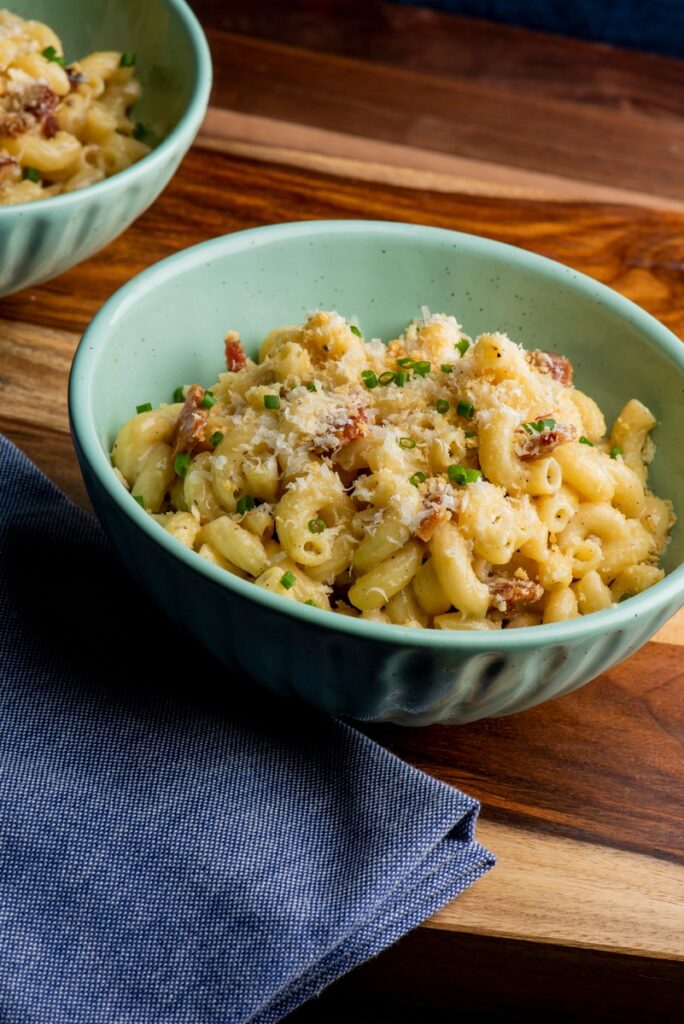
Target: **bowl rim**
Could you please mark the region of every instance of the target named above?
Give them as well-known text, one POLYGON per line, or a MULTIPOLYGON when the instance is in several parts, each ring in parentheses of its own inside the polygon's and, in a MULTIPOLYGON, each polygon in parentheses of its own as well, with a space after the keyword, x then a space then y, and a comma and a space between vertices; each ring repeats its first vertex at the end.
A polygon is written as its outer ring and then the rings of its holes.
POLYGON ((42 211, 47 203, 51 209, 64 208, 79 202, 82 198, 96 193, 103 198, 108 191, 134 184, 137 179, 148 174, 152 174, 166 162, 167 157, 192 140, 199 129, 207 108, 212 84, 213 72, 211 56, 208 42, 199 21, 186 0, 160 0, 163 4, 175 11, 186 32, 194 60, 195 74, 190 100, 177 123, 156 147, 135 163, 107 178, 71 192, 8 205, 0 205, 0 221, 16 212, 25 213, 30 210, 42 211))
POLYGON ((601 302, 636 325, 662 351, 666 353, 684 376, 684 344, 665 326, 628 299, 594 279, 559 262, 493 239, 436 227, 401 222, 357 220, 309 220, 261 226, 213 238, 173 254, 142 271, 111 296, 89 324, 77 348, 69 377, 68 402, 71 428, 76 447, 107 496, 132 523, 170 555, 215 584, 270 611, 364 640, 411 647, 481 649, 492 653, 594 639, 598 635, 624 630, 643 614, 652 615, 671 606, 673 615, 684 602, 684 563, 646 591, 608 609, 560 622, 520 629, 459 631, 426 629, 363 620, 287 600, 215 566, 175 540, 140 507, 120 483, 97 436, 91 404, 92 371, 105 347, 110 323, 140 296, 191 268, 216 257, 295 237, 342 234, 378 234, 389 240, 404 235, 419 239, 449 241, 462 252, 491 251, 586 296, 587 288, 601 302))

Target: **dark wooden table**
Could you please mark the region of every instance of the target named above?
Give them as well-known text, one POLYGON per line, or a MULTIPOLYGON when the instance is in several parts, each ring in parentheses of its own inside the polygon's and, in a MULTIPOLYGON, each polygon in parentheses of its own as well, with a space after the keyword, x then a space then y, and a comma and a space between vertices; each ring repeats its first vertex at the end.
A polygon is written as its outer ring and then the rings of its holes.
MULTIPOLYGON (((68 434, 65 387, 69 364, 81 331, 103 301, 136 272, 180 248, 240 228, 286 220, 346 217, 395 219, 450 227, 504 240, 561 260, 619 289, 684 336, 684 64, 669 60, 386 3, 332 0, 246 3, 194 0, 214 52, 216 85, 204 129, 172 184, 149 212, 103 253, 52 282, 0 301, 0 427, 79 503, 88 504, 68 434), (49 397, 36 418, 36 391, 49 397)), ((474 1011, 493 1020, 669 1021, 678 1019, 684 999, 684 616, 677 617, 634 657, 576 693, 516 716, 453 729, 438 727, 411 731, 382 725, 368 732, 413 764, 476 795, 484 803, 479 835, 500 857, 497 869, 414 933, 295 1014, 293 1020, 378 1024, 448 1011, 474 1011)))

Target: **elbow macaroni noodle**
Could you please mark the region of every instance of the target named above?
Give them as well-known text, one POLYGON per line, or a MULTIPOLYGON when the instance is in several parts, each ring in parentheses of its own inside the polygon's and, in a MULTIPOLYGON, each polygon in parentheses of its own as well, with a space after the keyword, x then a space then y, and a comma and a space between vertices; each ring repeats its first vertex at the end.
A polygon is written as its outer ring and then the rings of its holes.
POLYGON ((135 54, 115 52, 99 52, 67 65, 59 37, 46 24, 21 18, 5 10, 0 10, 0 205, 10 205, 49 197, 85 187, 128 167, 150 151, 139 136, 146 133, 129 118, 129 110, 141 97, 141 87, 135 76, 135 54))
POLYGON ((248 360, 234 331, 225 338, 228 369, 208 391, 195 384, 177 388, 173 403, 154 409, 147 403, 120 429, 111 454, 116 473, 132 495, 173 537, 213 564, 283 597, 373 621, 450 630, 517 628, 558 621, 601 610, 656 583, 664 575, 658 564, 675 518, 670 503, 647 490, 647 469, 654 450, 649 433, 656 420, 639 401, 628 401, 608 435, 603 415, 594 401, 572 386, 572 367, 561 355, 525 350, 498 332, 468 339, 453 316, 424 312, 387 346, 377 339, 365 342, 358 328, 336 313, 316 311, 303 324, 276 329, 262 343, 259 361, 248 360))

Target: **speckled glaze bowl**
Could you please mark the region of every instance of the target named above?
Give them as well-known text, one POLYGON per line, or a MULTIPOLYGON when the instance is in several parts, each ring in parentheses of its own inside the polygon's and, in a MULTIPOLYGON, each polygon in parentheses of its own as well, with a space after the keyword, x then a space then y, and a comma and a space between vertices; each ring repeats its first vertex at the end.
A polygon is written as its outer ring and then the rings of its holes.
POLYGON ((112 472, 108 455, 117 429, 140 403, 166 401, 180 381, 211 382, 223 365, 222 337, 228 328, 239 330, 251 354, 270 327, 300 321, 311 307, 334 308, 348 316, 357 315, 366 336, 391 337, 425 306, 456 315, 470 334, 500 328, 527 345, 565 352, 574 363, 578 385, 594 396, 611 418, 627 398, 637 396, 649 405, 660 422, 654 436, 659 450, 650 475, 656 493, 672 498, 684 517, 684 346, 653 318, 603 285, 548 260, 486 239, 425 227, 378 222, 338 221, 286 224, 237 233, 181 252, 134 278, 106 304, 87 330, 73 363, 69 399, 73 435, 85 480, 98 516, 133 577, 178 625, 188 630, 225 665, 226 686, 242 679, 235 667, 279 693, 293 695, 332 713, 405 724, 458 723, 519 711, 576 688, 635 651, 684 603, 684 528, 677 526, 664 563, 669 575, 650 590, 611 609, 564 623, 497 632, 444 632, 377 624, 337 615, 283 599, 212 566, 171 538, 129 497, 112 472))
POLYGON ((100 249, 124 231, 157 197, 167 185, 199 129, 206 110, 211 83, 211 61, 208 46, 200 25, 184 0, 61 0, 11 0, 6 6, 21 17, 44 21, 61 36, 67 59, 75 59, 97 50, 135 51, 137 58, 137 73, 143 87, 143 98, 135 109, 135 117, 163 140, 154 150, 135 165, 91 187, 51 198, 0 208, 0 297, 57 276, 100 249))

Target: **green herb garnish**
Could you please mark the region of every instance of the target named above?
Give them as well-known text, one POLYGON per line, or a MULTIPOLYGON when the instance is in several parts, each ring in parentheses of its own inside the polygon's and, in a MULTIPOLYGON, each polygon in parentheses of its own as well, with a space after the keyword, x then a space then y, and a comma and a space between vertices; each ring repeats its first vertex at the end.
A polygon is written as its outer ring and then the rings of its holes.
POLYGON ((457 405, 457 412, 458 416, 469 419, 473 417, 475 410, 473 404, 464 400, 460 400, 457 405))
POLYGON ((66 64, 65 59, 63 55, 59 55, 54 46, 47 46, 42 52, 42 56, 51 62, 53 62, 64 68, 66 64))
POLYGON ((362 339, 363 335, 359 327, 355 325, 351 324, 353 325, 349 325, 349 327, 350 331, 358 337, 362 339))
POLYGON ((308 529, 311 533, 316 534, 320 534, 326 530, 327 526, 324 520, 319 518, 315 518, 308 521, 308 529))
POLYGON ((406 449, 412 449, 416 447, 416 439, 407 436, 399 438, 398 443, 401 448, 406 449))
POLYGON ((442 414, 446 414, 449 409, 449 404, 448 400, 444 399, 438 399, 435 404, 435 407, 438 413, 442 414))
POLYGON ((623 455, 623 451, 622 447, 618 445, 614 445, 611 449, 609 453, 611 459, 617 459, 618 457, 623 455))
POLYGON ((476 469, 471 469, 459 464, 449 465, 447 472, 450 481, 462 485, 473 483, 481 479, 483 475, 481 471, 476 469))
POLYGON ((385 371, 378 377, 379 384, 382 386, 387 386, 395 381, 395 373, 392 371, 385 371))
POLYGON ((213 448, 216 448, 222 440, 224 436, 223 432, 217 430, 213 433, 211 437, 210 442, 213 448))
POLYGON ((22 176, 24 180, 29 180, 34 183, 38 183, 41 181, 41 177, 40 173, 36 168, 30 167, 24 167, 23 169, 22 176))
POLYGON ((537 433, 541 434, 546 430, 553 430, 557 424, 554 418, 546 418, 535 421, 529 421, 522 424, 523 429, 530 435, 537 433))
POLYGON ((425 481, 426 477, 424 473, 420 471, 418 471, 409 478, 409 482, 414 486, 417 487, 425 481))
POLYGON ((279 582, 281 586, 287 590, 291 589, 295 585, 296 581, 296 576, 290 571, 286 571, 281 578, 279 582))
POLYGON ((461 356, 465 355, 470 346, 470 341, 465 338, 461 338, 456 344, 461 356))
POLYGON ((237 510, 238 514, 243 515, 248 511, 252 510, 256 507, 255 498, 248 494, 242 496, 237 503, 237 510))
POLYGON ((264 408, 271 410, 276 410, 280 408, 280 399, 278 395, 269 394, 264 396, 264 408))
POLYGON ((396 360, 398 366, 404 369, 413 369, 416 362, 413 358, 409 357, 403 357, 396 360))
POLYGON ((152 403, 148 402, 136 406, 136 413, 140 414, 152 410, 152 403))
POLYGON ((427 361, 417 361, 413 368, 413 373, 419 376, 423 377, 427 376, 430 372, 431 368, 431 363, 427 361))
POLYGON ((217 400, 211 391, 207 390, 204 396, 199 404, 201 408, 208 409, 212 408, 217 402, 217 400))
POLYGON ((174 471, 177 476, 181 478, 184 478, 191 464, 191 457, 189 453, 185 452, 181 452, 175 457, 174 464, 174 471))
POLYGON ((361 372, 361 376, 363 379, 364 386, 369 390, 377 387, 379 382, 377 376, 373 370, 365 370, 361 372))
POLYGON ((586 436, 582 435, 579 439, 579 443, 589 446, 594 447, 593 442, 589 440, 586 436))
POLYGON ((394 381, 397 387, 404 387, 408 379, 408 374, 402 370, 398 372, 394 375, 394 381))
POLYGON ((144 504, 144 500, 142 496, 140 495, 133 495, 133 499, 143 508, 145 507, 144 504))
POLYGON ((313 393, 317 391, 317 389, 314 381, 310 381, 306 383, 306 390, 313 393))
POLYGON ((185 390, 183 386, 178 386, 173 393, 173 399, 174 403, 181 403, 185 401, 185 390))
POLYGON ((119 63, 121 67, 131 67, 135 66, 136 62, 136 54, 133 52, 124 52, 121 56, 119 63))
POLYGON ((452 364, 442 364, 440 368, 442 373, 448 374, 452 373, 454 368, 452 364))

